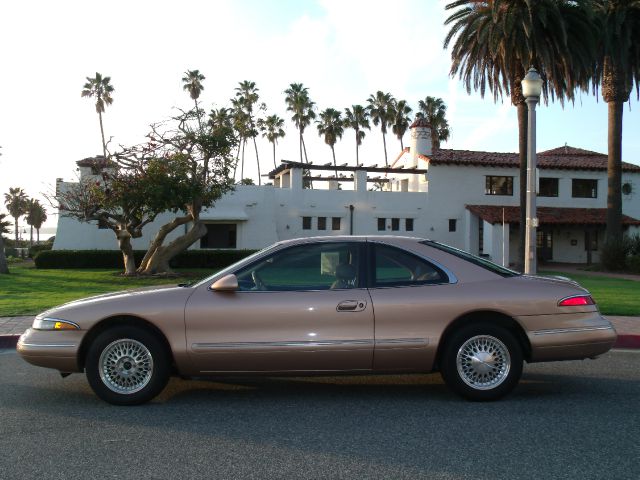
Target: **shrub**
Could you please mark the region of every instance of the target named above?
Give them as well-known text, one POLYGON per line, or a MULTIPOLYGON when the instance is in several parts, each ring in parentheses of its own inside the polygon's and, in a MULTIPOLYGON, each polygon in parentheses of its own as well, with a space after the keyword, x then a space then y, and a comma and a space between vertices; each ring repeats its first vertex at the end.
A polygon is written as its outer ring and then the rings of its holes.
POLYGON ((640 274, 640 254, 636 254, 638 255, 632 255, 627 258, 627 268, 629 272, 636 274, 640 274))
POLYGON ((29 252, 28 254, 29 258, 34 258, 38 253, 42 251, 51 250, 52 248, 52 244, 44 243, 46 244, 34 245, 29 248, 29 252))
POLYGON ((618 241, 609 241, 604 244, 601 251, 601 262, 606 270, 617 271, 625 270, 627 257, 630 250, 631 242, 628 237, 624 237, 618 241))
POLYGON ((640 256, 640 234, 636 234, 631 237, 629 237, 629 254, 633 256, 640 256))
MULTIPOLYGON (((42 269, 102 268, 121 269, 123 266, 122 253, 118 250, 45 250, 38 253, 34 258, 35 266, 42 269)), ((176 256, 170 263, 172 268, 202 268, 221 269, 255 252, 255 250, 189 250, 176 256)), ((134 255, 136 265, 140 264, 146 252, 141 250, 135 250, 134 255)))

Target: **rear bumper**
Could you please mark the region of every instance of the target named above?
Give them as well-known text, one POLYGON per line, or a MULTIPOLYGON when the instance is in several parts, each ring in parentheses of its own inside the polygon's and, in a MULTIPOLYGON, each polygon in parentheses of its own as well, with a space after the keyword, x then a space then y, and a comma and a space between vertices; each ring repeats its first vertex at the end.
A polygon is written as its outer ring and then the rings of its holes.
POLYGON ((610 350, 616 342, 617 334, 612 324, 598 313, 594 312, 581 322, 576 322, 574 318, 569 325, 530 331, 528 335, 531 346, 531 362, 593 358, 603 354, 610 350))
POLYGON ((38 366, 56 369, 63 372, 75 372, 79 371, 77 358, 81 340, 84 332, 77 330, 63 331, 44 331, 29 329, 19 338, 16 349, 23 359, 29 363, 38 366))

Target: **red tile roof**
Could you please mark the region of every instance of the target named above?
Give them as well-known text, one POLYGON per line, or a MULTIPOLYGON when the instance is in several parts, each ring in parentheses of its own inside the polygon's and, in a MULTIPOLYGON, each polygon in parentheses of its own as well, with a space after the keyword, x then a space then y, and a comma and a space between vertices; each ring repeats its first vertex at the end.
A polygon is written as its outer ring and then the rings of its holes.
POLYGON ((106 159, 103 155, 98 155, 94 157, 90 157, 77 161, 76 165, 80 167, 104 167, 109 165, 113 165, 113 162, 106 159))
MULTIPOLYGON (((607 171, 607 155, 573 147, 565 146, 537 153, 538 167, 542 169, 588 170, 607 171)), ((504 167, 519 167, 519 157, 517 153, 503 152, 489 152, 443 149, 436 149, 428 159, 432 165, 458 165, 504 167)), ((623 162, 623 171, 630 172, 640 172, 640 165, 623 162)))
MULTIPOLYGON (((554 207, 537 207, 537 215, 540 224, 560 224, 583 225, 606 225, 606 208, 576 208, 554 207)), ((466 208, 472 213, 492 224, 497 224, 502 223, 503 211, 504 210, 505 223, 515 224, 519 224, 520 220, 520 208, 516 206, 467 205, 466 208)), ((623 225, 640 225, 640 221, 629 216, 623 215, 622 220, 623 225)))

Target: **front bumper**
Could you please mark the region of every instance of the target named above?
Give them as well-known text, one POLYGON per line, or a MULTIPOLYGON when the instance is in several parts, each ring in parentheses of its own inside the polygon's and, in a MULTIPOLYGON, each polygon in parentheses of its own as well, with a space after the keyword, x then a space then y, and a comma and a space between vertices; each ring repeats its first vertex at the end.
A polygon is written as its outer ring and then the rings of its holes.
POLYGON ((29 329, 24 332, 19 339, 16 347, 17 351, 22 357, 27 362, 37 366, 56 369, 62 372, 76 372, 80 371, 78 364, 78 353, 83 335, 87 333, 79 330, 59 331, 48 331, 29 329))
POLYGON ((529 331, 528 336, 531 346, 531 362, 593 358, 608 352, 616 342, 617 334, 612 324, 597 312, 588 313, 559 315, 561 321, 552 326, 529 331))

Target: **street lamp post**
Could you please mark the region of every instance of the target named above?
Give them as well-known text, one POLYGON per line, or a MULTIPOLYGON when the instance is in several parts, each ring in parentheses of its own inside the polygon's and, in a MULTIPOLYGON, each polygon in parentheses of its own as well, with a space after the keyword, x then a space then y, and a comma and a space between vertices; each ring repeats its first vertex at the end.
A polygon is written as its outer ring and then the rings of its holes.
POLYGON ((540 97, 542 88, 542 80, 535 68, 531 67, 522 82, 522 89, 528 108, 528 128, 527 151, 527 188, 526 205, 525 274, 536 274, 537 269, 536 264, 537 259, 536 246, 536 228, 538 224, 536 209, 536 197, 537 193, 536 182, 536 114, 535 109, 540 97))

